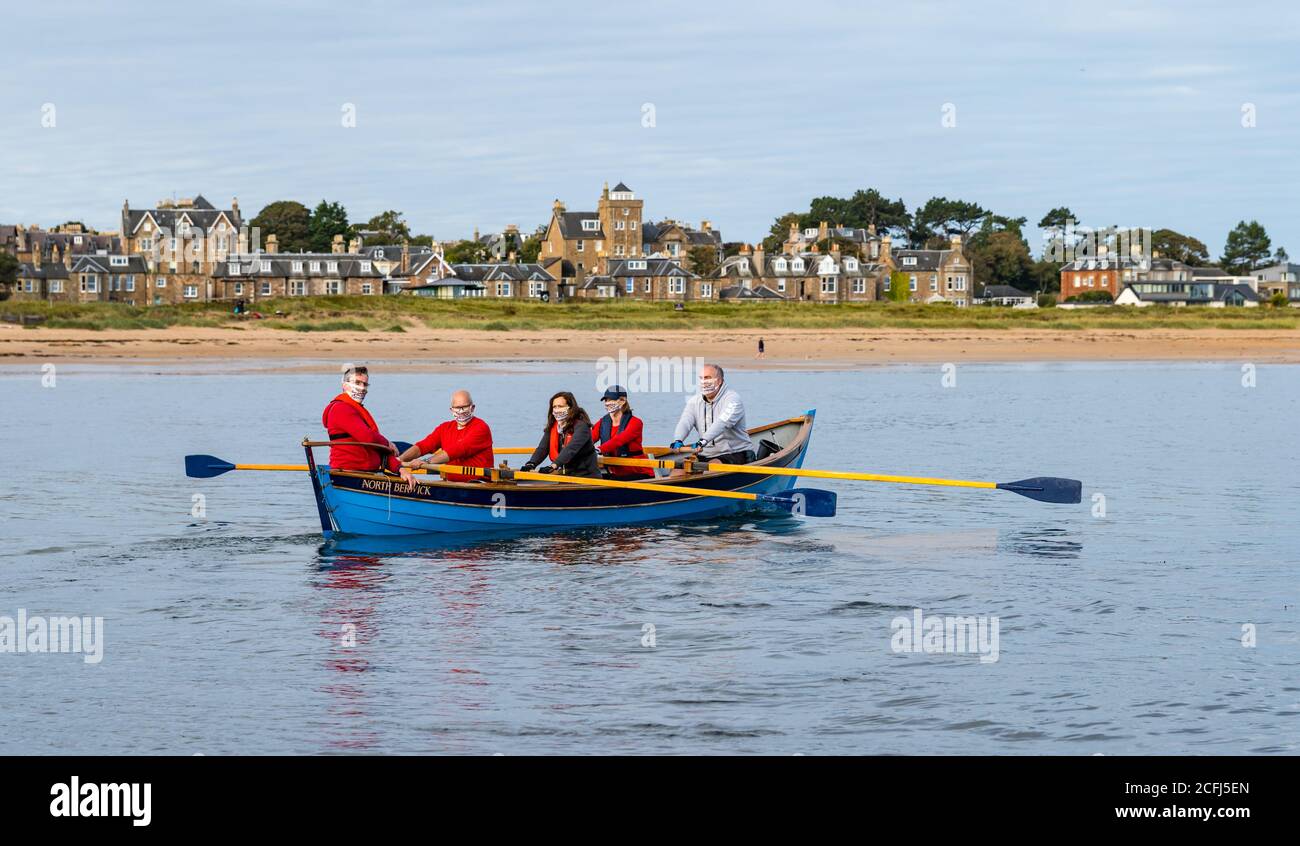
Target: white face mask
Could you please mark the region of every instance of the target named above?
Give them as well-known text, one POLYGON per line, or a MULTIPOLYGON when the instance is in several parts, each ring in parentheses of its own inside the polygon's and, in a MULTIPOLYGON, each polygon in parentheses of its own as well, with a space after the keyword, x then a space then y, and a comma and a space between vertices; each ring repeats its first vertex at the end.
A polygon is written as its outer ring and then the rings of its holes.
POLYGON ((358 403, 363 405, 368 389, 368 385, 359 385, 348 381, 344 386, 345 391, 349 397, 358 403))
POLYGON ((453 418, 456 423, 460 425, 464 425, 474 417, 473 406, 470 409, 462 412, 453 411, 453 418))
POLYGON ((721 384, 720 380, 711 377, 709 378, 700 378, 699 383, 701 391, 706 397, 712 397, 718 390, 721 384))
POLYGON ((609 400, 604 402, 604 406, 608 414, 613 414, 617 413, 623 408, 623 400, 619 399, 620 400, 609 400))
POLYGON ((569 414, 569 409, 565 408, 566 409, 553 409, 552 413, 554 418, 557 422, 562 423, 566 420, 569 414))

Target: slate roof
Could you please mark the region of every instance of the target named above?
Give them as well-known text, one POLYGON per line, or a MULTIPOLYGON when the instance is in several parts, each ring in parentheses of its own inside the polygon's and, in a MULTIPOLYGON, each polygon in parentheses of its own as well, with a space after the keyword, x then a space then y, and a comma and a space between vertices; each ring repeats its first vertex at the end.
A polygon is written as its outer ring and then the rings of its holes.
POLYGON ((786 299, 784 296, 765 285, 761 285, 756 288, 746 288, 742 284, 721 289, 719 293, 719 298, 726 299, 759 300, 764 299, 786 299))
POLYGON ((986 299, 1001 298, 1025 298, 1032 299, 1033 295, 1011 286, 1005 285, 991 285, 985 287, 984 293, 982 298, 986 299))
POLYGON ((69 275, 67 268, 62 263, 42 264, 38 269, 30 263, 21 263, 18 272, 18 278, 23 279, 67 279, 69 275))
POLYGON ((176 232, 178 220, 187 216, 192 226, 208 231, 224 217, 231 228, 238 229, 241 223, 241 217, 233 210, 218 210, 200 194, 194 198, 192 208, 127 209, 123 211, 123 235, 131 235, 147 217, 152 217, 156 225, 176 232))
MULTIPOLYGON (((402 252, 402 245, 379 245, 362 247, 359 254, 371 259, 376 259, 386 261, 400 260, 402 252)), ((428 246, 418 246, 412 245, 408 247, 410 257, 414 259, 418 256, 425 256, 432 253, 432 248, 428 246)))
POLYGON ((314 277, 335 278, 360 277, 379 278, 383 276, 371 263, 369 271, 362 271, 361 262, 370 260, 360 255, 325 253, 263 253, 252 255, 232 255, 214 265, 213 277, 267 277, 310 278, 314 277), (240 266, 239 273, 230 273, 228 266, 237 262, 240 266), (328 271, 328 262, 338 262, 337 273, 328 271), (292 269, 292 262, 302 262, 302 271, 296 271, 292 269), (262 270, 260 262, 271 262, 270 270, 262 270), (319 262, 319 270, 311 271, 311 262, 319 262))
POLYGON ((611 190, 614 192, 632 192, 632 190, 621 181, 611 190))
POLYGON ((595 212, 563 212, 558 215, 558 222, 562 237, 572 240, 583 239, 604 238, 604 234, 599 225, 599 215, 595 212), (595 230, 583 229, 582 220, 597 220, 597 226, 595 230))
POLYGON ((628 258, 608 261, 609 271, 607 275, 611 277, 647 277, 680 276, 691 278, 698 278, 697 274, 692 273, 675 260, 656 258, 628 258), (631 262, 644 263, 644 268, 630 266, 631 262))
POLYGON ((463 280, 479 282, 514 281, 554 281, 554 277, 540 264, 535 263, 525 264, 497 263, 469 264, 462 263, 450 265, 456 277, 463 280))
POLYGON ((143 257, 138 255, 126 256, 126 265, 115 265, 111 263, 111 256, 105 255, 72 255, 72 272, 80 273, 84 272, 114 274, 145 274, 149 272, 148 267, 143 257))
POLYGON ((911 271, 928 272, 938 271, 945 260, 953 251, 947 250, 902 249, 893 251, 894 263, 899 270, 905 272, 911 271), (905 265, 903 259, 907 257, 916 257, 916 263, 905 265))

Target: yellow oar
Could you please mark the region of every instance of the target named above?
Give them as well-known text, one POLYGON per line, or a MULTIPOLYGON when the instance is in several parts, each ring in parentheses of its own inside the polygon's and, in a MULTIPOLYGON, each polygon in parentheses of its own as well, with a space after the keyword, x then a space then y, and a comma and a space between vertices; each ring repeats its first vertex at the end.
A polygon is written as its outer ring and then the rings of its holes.
POLYGON ((1054 503, 1081 503, 1081 481, 1054 477, 1038 477, 1007 483, 861 473, 793 468, 727 464, 719 462, 694 462, 689 458, 672 460, 607 458, 602 456, 599 461, 604 465, 681 469, 689 462, 693 469, 721 472, 790 476, 921 485, 1008 490, 1035 500, 1054 503))

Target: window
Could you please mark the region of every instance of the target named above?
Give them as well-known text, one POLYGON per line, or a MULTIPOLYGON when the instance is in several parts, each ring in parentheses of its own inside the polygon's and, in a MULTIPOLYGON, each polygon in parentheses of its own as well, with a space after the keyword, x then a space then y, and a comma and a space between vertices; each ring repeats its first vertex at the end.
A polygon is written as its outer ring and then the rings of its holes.
POLYGON ((321 269, 321 263, 318 261, 313 261, 309 263, 309 271, 312 273, 319 273, 321 269))
POLYGON ((50 280, 50 293, 63 293, 63 280, 50 280))
POLYGON ((73 240, 75 245, 82 245, 82 236, 76 235, 73 240))
POLYGON ((915 274, 909 276, 909 291, 914 292, 917 290, 917 278, 915 274))
POLYGON ((585 231, 599 231, 600 224, 598 219, 584 219, 582 222, 582 229, 585 231))
POLYGON ((23 281, 23 286, 22 290, 29 293, 34 291, 33 282, 30 278, 23 281))
POLYGON ((293 261, 291 264, 291 272, 296 273, 301 273, 303 270, 303 261, 293 261))
POLYGON ((778 292, 784 293, 786 290, 786 282, 783 278, 777 282, 777 288, 778 292))
POLYGON ((937 275, 931 274, 929 287, 931 291, 938 291, 937 275))
POLYGON ((625 280, 625 291, 627 294, 631 294, 635 293, 635 280, 631 277, 627 277, 625 280))
POLYGON ((668 283, 668 289, 670 294, 684 294, 684 279, 677 277, 670 277, 668 283))
POLYGON ((230 262, 227 267, 227 272, 232 275, 238 275, 240 272, 240 264, 237 262, 230 262))
POLYGON ((805 265, 803 259, 794 259, 791 263, 791 271, 797 273, 802 273, 805 269, 805 265))
POLYGON ((147 252, 152 251, 152 238, 142 237, 139 241, 138 247, 141 252, 147 252))
POLYGON ((361 273, 368 274, 372 272, 371 267, 371 261, 362 261, 360 264, 361 273))
POLYGON ((907 256, 903 258, 903 265, 908 266, 914 266, 916 263, 916 258, 911 256, 907 256))
POLYGON ((234 286, 234 295, 238 296, 243 294, 243 282, 237 282, 234 286))
POLYGON ((637 228, 637 221, 633 220, 629 222, 629 229, 635 231, 637 228))
POLYGON ((327 295, 338 295, 342 293, 342 282, 339 280, 326 280, 325 290, 327 295))
POLYGON ((270 272, 272 268, 272 264, 270 260, 261 260, 260 263, 260 271, 265 273, 270 272))
POLYGON ((166 277, 161 276, 156 278, 156 284, 155 282, 157 288, 165 288, 167 285, 167 281, 166 277))
POLYGON ((966 279, 964 275, 957 275, 955 278, 955 290, 960 291, 966 291, 966 279))
POLYGON ((576 245, 576 251, 580 253, 584 251, 584 240, 577 240, 576 245))
POLYGON ((614 229, 617 231, 621 231, 625 229, 625 221, 619 220, 615 222, 614 229))
POLYGON ((649 295, 652 291, 652 280, 648 278, 644 280, 643 287, 643 293, 649 295))
POLYGON ((529 296, 533 298, 539 298, 545 291, 546 287, 544 282, 540 281, 529 281, 529 296))
POLYGON ((125 290, 129 292, 135 292, 135 279, 134 275, 127 275, 124 277, 125 281, 125 290))
POLYGON ((511 297, 511 282, 496 282, 496 296, 501 297, 511 297))
POLYGON ((821 280, 821 292, 824 294, 835 294, 837 291, 837 287, 836 280, 832 277, 826 277, 821 280))
POLYGON ((327 262, 327 272, 333 274, 338 274, 338 262, 327 262))
POLYGON ((624 216, 628 216, 630 212, 630 209, 626 208, 625 207, 622 211, 622 212, 624 216))
POLYGON ((787 263, 785 259, 781 258, 775 260, 773 264, 774 271, 779 272, 785 272, 787 269, 787 263))
POLYGON ((852 258, 845 259, 845 269, 852 272, 858 270, 858 263, 856 259, 852 258))
POLYGON ((154 300, 154 305, 161 305, 163 302, 163 297, 160 295, 155 295, 154 300))
POLYGON ((185 299, 193 299, 198 297, 198 285, 185 285, 183 293, 185 299))
POLYGON ((700 294, 701 298, 706 299, 712 298, 712 287, 711 283, 702 283, 700 287, 700 294))
POLYGON ((126 256, 112 256, 110 259, 110 266, 115 267, 122 267, 127 266, 128 261, 126 256))
POLYGON ((644 270, 648 266, 645 260, 630 260, 627 264, 628 269, 633 270, 640 269, 644 270))
POLYGON ((272 292, 272 287, 270 281, 265 280, 261 282, 260 293, 263 296, 270 296, 272 292))
POLYGON ((861 278, 855 278, 853 282, 852 290, 854 294, 865 294, 866 292, 865 280, 861 278))
POLYGON ((677 257, 680 253, 680 244, 676 242, 671 242, 667 245, 668 249, 667 251, 670 256, 677 257))
POLYGON ((90 274, 83 274, 81 277, 81 291, 87 293, 98 293, 98 280, 96 275, 90 274))
POLYGON ((290 283, 290 290, 289 292, 291 296, 301 296, 306 294, 306 284, 305 280, 292 280, 290 283))
POLYGON ((382 249, 377 249, 373 251, 373 258, 382 259, 385 257, 384 250, 382 249))
POLYGON ((623 245, 619 244, 615 245, 614 252, 615 256, 624 256, 624 249, 623 245))
POLYGON ((363 283, 361 287, 361 293, 364 295, 372 295, 373 287, 371 283, 363 283))

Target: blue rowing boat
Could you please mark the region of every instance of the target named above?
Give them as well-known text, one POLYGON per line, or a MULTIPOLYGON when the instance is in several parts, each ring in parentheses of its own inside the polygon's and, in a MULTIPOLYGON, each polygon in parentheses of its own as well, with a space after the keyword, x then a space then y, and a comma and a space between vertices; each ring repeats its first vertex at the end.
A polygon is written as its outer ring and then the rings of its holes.
MULTIPOLYGON (((315 463, 311 445, 304 445, 324 536, 396 536, 513 530, 563 529, 702 519, 771 508, 769 503, 704 495, 550 482, 452 482, 442 480, 418 483, 414 489, 390 475, 338 470, 315 463)), ((799 416, 748 430, 755 443, 769 441, 776 451, 755 462, 753 466, 801 468, 809 445, 815 410, 799 416)), ((645 484, 770 495, 791 491, 797 479, 793 476, 770 476, 704 471, 683 477, 646 479, 645 484)))

